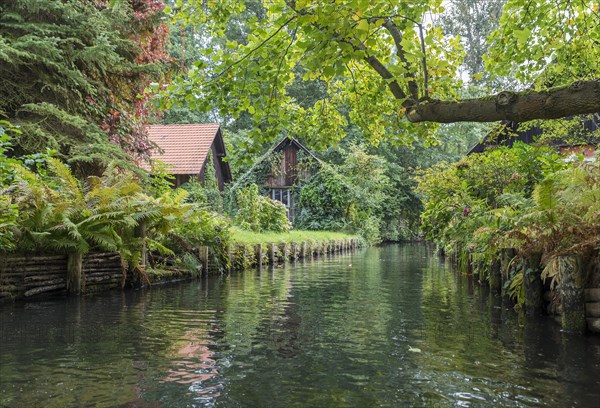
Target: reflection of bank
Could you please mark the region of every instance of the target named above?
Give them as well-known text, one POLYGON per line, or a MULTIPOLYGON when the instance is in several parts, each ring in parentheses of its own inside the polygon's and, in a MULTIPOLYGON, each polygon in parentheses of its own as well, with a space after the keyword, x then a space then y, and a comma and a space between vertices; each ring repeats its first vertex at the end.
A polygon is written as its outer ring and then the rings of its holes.
POLYGON ((168 375, 161 382, 166 382, 189 385, 188 390, 198 395, 203 402, 209 402, 220 396, 220 391, 223 387, 219 379, 219 372, 217 366, 217 361, 214 356, 215 352, 210 347, 212 340, 209 339, 210 335, 204 328, 200 328, 187 331, 182 337, 187 340, 179 345, 175 355, 171 359, 171 368, 167 371, 168 375))

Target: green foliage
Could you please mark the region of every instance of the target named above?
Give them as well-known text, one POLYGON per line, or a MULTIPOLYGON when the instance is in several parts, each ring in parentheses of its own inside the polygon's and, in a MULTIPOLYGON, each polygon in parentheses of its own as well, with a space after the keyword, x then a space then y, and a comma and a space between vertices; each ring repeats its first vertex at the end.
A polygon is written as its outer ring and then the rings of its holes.
POLYGON ((150 146, 145 133, 144 125, 152 113, 146 104, 147 97, 142 95, 149 81, 161 79, 165 58, 160 49, 167 31, 160 19, 160 3, 141 1, 123 1, 111 8, 106 1, 67 0, 50 2, 43 0, 17 0, 3 3, 0 7, 0 76, 3 80, 0 102, 0 113, 22 130, 15 140, 16 150, 21 154, 42 152, 48 148, 56 150, 61 158, 69 161, 80 174, 97 174, 113 160, 130 161, 125 152, 137 157, 146 155, 150 146))
POLYGON ((500 20, 500 27, 488 39, 492 46, 486 60, 487 68, 501 75, 513 75, 519 80, 527 84, 535 83, 537 88, 547 86, 547 84, 560 85, 570 82, 574 79, 587 79, 598 78, 598 65, 593 62, 598 60, 600 49, 597 45, 600 38, 600 33, 597 28, 598 2, 566 0, 555 3, 542 0, 525 1, 521 0, 508 0, 500 20))
POLYGON ((287 217, 287 210, 283 204, 264 196, 260 195, 256 184, 251 184, 248 186, 238 190, 236 199, 238 211, 235 216, 235 224, 242 228, 256 232, 272 231, 277 232, 287 232, 291 229, 291 225, 287 217))
MULTIPOLYGON (((359 126, 371 140, 376 142, 387 136, 395 135, 397 140, 404 143, 415 138, 415 132, 426 138, 431 136, 428 125, 416 127, 398 117, 404 101, 391 99, 386 86, 394 80, 403 88, 423 81, 422 52, 417 21, 422 21, 424 13, 441 11, 439 2, 404 3, 343 1, 334 3, 320 2, 288 2, 281 0, 263 3, 254 13, 247 13, 249 2, 240 0, 225 3, 206 9, 196 1, 184 2, 174 15, 175 21, 188 21, 202 24, 206 37, 218 38, 225 43, 205 42, 200 50, 201 56, 187 74, 175 80, 168 88, 169 99, 160 98, 171 106, 187 106, 204 111, 218 110, 219 116, 236 119, 249 115, 252 121, 253 137, 262 140, 272 140, 273 136, 286 132, 293 134, 310 134, 315 145, 324 146, 341 139, 349 122, 359 126), (387 15, 403 34, 402 46, 406 49, 401 59, 393 57, 395 45, 391 36, 383 27, 387 15), (384 79, 372 69, 367 58, 371 54, 389 69, 391 77, 384 79), (243 35, 234 36, 227 33, 230 27, 242 27, 243 35), (202 93, 206 98, 194 98, 191 90, 202 93)), ((455 38, 445 37, 439 27, 428 27, 424 32, 425 51, 430 69, 426 93, 432 96, 452 94, 453 72, 460 53, 460 42, 455 38)))
MULTIPOLYGON (((495 87, 510 85, 512 89, 529 87, 533 82, 537 88, 570 83, 575 80, 597 78, 598 43, 597 4, 591 1, 561 1, 558 5, 543 0, 459 1, 426 0, 402 2, 345 0, 331 2, 274 0, 258 5, 256 13, 247 13, 247 0, 219 2, 217 7, 203 8, 201 0, 193 0, 181 5, 173 15, 177 21, 197 21, 208 33, 205 37, 219 38, 220 42, 210 41, 204 43, 194 68, 184 77, 176 79, 169 87, 169 104, 190 105, 201 110, 217 110, 221 116, 236 119, 249 114, 252 118, 257 139, 287 131, 304 131, 321 139, 321 145, 342 139, 348 124, 359 126, 374 143, 389 138, 402 143, 411 143, 416 138, 431 138, 432 126, 411 124, 401 116, 415 105, 433 100, 451 101, 467 97, 461 92, 466 69, 471 90, 478 95, 496 93, 495 87), (240 27, 241 36, 228 35, 231 27, 240 27), (199 91, 208 97, 201 99, 193 97, 199 91), (308 98, 305 89, 312 90, 308 98)), ((474 115, 474 120, 488 120, 474 115)))
MULTIPOLYGON (((19 214, 17 205, 13 203, 13 199, 8 195, 2 194, 0 197, 0 251, 9 251, 14 249, 14 232, 16 228, 19 214)), ((14 180, 14 166, 20 163, 18 160, 8 157, 12 149, 12 138, 9 132, 13 133, 19 131, 6 121, 0 120, 0 187, 4 187, 14 180)))
POLYGON ((520 306, 524 305, 525 299, 525 288, 523 275, 523 271, 520 271, 513 276, 510 282, 509 288, 508 292, 511 299, 513 299, 516 304, 520 306))
POLYGON ((368 243, 376 243, 381 241, 381 219, 379 214, 382 210, 387 197, 385 193, 389 185, 389 181, 385 173, 385 163, 380 157, 368 154, 362 147, 356 145, 350 147, 350 151, 341 166, 335 167, 326 165, 317 173, 301 188, 298 203, 299 210, 296 222, 297 227, 313 230, 327 230, 340 231, 361 235, 368 243))
MULTIPOLYGON (((520 259, 542 254, 545 267, 542 277, 551 280, 553 285, 557 283, 558 257, 574 254, 584 255, 596 250, 600 244, 600 190, 600 163, 581 161, 568 163, 550 149, 518 144, 511 149, 503 147, 468 157, 455 164, 436 166, 425 172, 419 181, 419 191, 425 196, 425 210, 422 215, 423 225, 427 237, 444 245, 449 252, 454 251, 469 255, 472 260, 487 265, 505 248, 516 248, 520 259)), ((521 299, 522 281, 516 274, 508 290, 517 300, 521 299)))
POLYGON ((187 253, 196 254, 198 246, 208 246, 213 248, 219 260, 224 261, 224 249, 229 241, 228 222, 220 216, 188 202, 186 190, 167 190, 156 196, 145 194, 132 174, 122 169, 110 169, 101 177, 91 176, 83 181, 76 179, 67 165, 55 158, 45 157, 45 171, 38 173, 29 170, 19 163, 10 163, 14 179, 10 184, 4 186, 5 194, 0 201, 3 211, 0 220, 0 249, 4 251, 13 250, 24 252, 39 251, 87 253, 91 250, 118 251, 128 261, 131 268, 143 273, 142 262, 142 251, 145 247, 151 252, 164 257, 187 253))

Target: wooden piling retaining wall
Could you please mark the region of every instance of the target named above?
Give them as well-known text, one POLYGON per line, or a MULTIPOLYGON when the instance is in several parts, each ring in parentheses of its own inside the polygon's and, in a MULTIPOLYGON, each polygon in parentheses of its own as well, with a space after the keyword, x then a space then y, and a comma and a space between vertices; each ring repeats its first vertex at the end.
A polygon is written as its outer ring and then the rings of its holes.
MULTIPOLYGON (((8 299, 27 298, 39 295, 57 295, 67 293, 67 281, 68 255, 62 255, 0 256, 0 299, 8 299)), ((92 253, 87 255, 82 259, 81 276, 81 292, 92 292, 121 286, 124 278, 122 262, 119 253, 92 253)))
MULTIPOLYGON (((132 273, 128 273, 126 266, 118 253, 90 253, 79 259, 81 265, 77 288, 70 288, 68 282, 69 256, 65 254, 55 255, 25 255, 0 254, 0 301, 12 299, 26 299, 48 295, 83 294, 123 287, 127 284, 135 284, 136 277, 132 273)), ((239 244, 230 246, 227 251, 229 270, 242 270, 253 267, 280 264, 304 258, 311 259, 316 256, 341 252, 359 247, 361 243, 356 239, 313 243, 308 242, 285 244, 287 243, 277 243, 250 245, 239 244)), ((215 258, 207 246, 198 249, 198 256, 201 260, 203 273, 217 273, 222 272, 215 263, 210 260, 215 258)), ((189 273, 190 278, 194 275, 189 273)))
MULTIPOLYGON (((253 246, 245 244, 235 244, 228 248, 227 252, 229 264, 229 270, 243 270, 252 267, 261 267, 267 265, 273 265, 282 264, 301 259, 311 259, 315 257, 340 253, 358 248, 361 244, 358 239, 349 239, 347 240, 337 240, 318 242, 313 243, 309 242, 302 242, 257 244, 253 246)), ((210 261, 210 257, 201 260, 209 263, 208 269, 211 270, 210 261)))
POLYGON ((600 333, 600 256, 598 256, 595 262, 592 263, 589 270, 586 285, 586 289, 584 290, 586 318, 588 330, 596 333, 600 333))

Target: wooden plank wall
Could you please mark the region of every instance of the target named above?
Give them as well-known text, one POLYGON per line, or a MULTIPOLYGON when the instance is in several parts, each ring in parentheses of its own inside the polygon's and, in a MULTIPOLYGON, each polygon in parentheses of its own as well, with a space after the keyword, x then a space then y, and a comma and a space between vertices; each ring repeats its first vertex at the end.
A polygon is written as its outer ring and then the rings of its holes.
MULTIPOLYGON (((67 255, 42 255, 22 256, 5 254, 0 256, 0 300, 26 298, 45 295, 58 295, 67 293, 67 255)), ((121 258, 118 253, 91 253, 84 257, 82 267, 82 293, 93 292, 121 286, 123 281, 123 270, 121 258)))

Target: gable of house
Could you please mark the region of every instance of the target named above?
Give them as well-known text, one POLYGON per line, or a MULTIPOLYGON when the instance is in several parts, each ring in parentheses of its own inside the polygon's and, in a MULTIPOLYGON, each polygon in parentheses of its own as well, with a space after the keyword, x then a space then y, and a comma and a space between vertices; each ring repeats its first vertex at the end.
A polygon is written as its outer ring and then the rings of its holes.
POLYGON ((265 186, 271 188, 287 188, 292 187, 307 180, 313 173, 312 165, 320 162, 313 154, 296 139, 285 138, 273 148, 268 158, 270 166, 268 168, 265 181, 265 186))
POLYGON ((234 190, 250 183, 257 183, 260 191, 274 200, 282 202, 286 207, 289 219, 293 221, 296 197, 294 195, 294 188, 299 186, 313 175, 321 165, 321 161, 295 138, 285 137, 264 155, 243 175, 232 189, 234 190))
MULTIPOLYGON (((175 185, 179 186, 193 178, 203 180, 206 166, 213 165, 221 192, 225 184, 232 180, 229 164, 223 160, 226 154, 222 133, 218 124, 172 124, 170 125, 153 125, 148 127, 149 140, 158 147, 152 151, 152 159, 159 159, 168 166, 167 170, 175 176, 175 185), (212 153, 212 163, 207 162, 210 153, 212 153)), ((141 167, 150 170, 150 163, 143 163, 141 167)))

